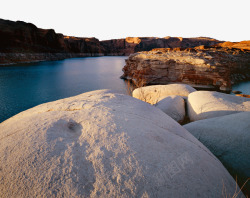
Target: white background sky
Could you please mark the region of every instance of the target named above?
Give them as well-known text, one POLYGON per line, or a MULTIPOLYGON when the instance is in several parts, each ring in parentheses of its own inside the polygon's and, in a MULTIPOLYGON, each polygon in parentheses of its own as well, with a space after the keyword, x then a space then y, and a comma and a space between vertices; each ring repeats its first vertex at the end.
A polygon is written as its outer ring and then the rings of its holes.
POLYGON ((130 36, 141 37, 149 36, 162 37, 169 36, 192 37, 205 36, 227 41, 233 41, 250 40, 250 0, 150 0, 75 0, 67 1, 63 0, 1 0, 0 5, 0 18, 12 20, 20 20, 33 23, 38 27, 48 29, 54 29, 58 33, 63 33, 64 35, 82 37, 95 37, 101 40, 123 38, 130 36))

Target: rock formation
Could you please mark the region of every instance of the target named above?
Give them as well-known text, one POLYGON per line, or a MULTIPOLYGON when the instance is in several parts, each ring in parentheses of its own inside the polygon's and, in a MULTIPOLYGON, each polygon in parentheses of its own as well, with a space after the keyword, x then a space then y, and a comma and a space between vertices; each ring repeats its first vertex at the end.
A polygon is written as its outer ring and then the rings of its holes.
POLYGON ((248 50, 246 51, 250 51, 250 41, 243 41, 239 42, 224 42, 215 44, 216 47, 219 47, 231 49, 241 49, 243 51, 248 50))
POLYGON ((0 197, 201 197, 222 197, 222 190, 226 189, 227 197, 232 197, 237 186, 231 176, 216 157, 203 145, 187 131, 167 115, 158 109, 146 103, 127 96, 106 91, 100 90, 53 102, 43 104, 23 112, 1 123, 0 128, 0 187, 0 197))
MULTIPOLYGON (((212 153, 218 157, 225 166, 230 172, 232 176, 238 180, 240 186, 242 186, 247 179, 250 178, 250 170, 249 166, 250 162, 250 125, 249 120, 250 116, 250 112, 243 112, 214 118, 197 121, 183 126, 200 141, 206 146, 207 146, 212 153)), ((249 181, 243 189, 246 195, 250 195, 250 183, 249 181)))
POLYGON ((161 38, 153 37, 152 37, 128 37, 125 39, 115 39, 111 40, 103 41, 100 42, 103 50, 104 55, 129 55, 136 52, 143 51, 149 51, 155 48, 172 48, 179 47, 183 48, 194 47, 201 45, 210 46, 216 44, 220 44, 218 43, 222 42, 215 39, 203 37, 193 38, 170 37, 161 38))
POLYGON ((244 41, 237 43, 227 42, 223 42, 213 39, 204 37, 194 38, 168 37, 163 38, 151 37, 128 37, 125 39, 116 39, 105 41, 100 41, 95 38, 82 38, 66 36, 57 33, 52 29, 41 29, 30 23, 26 23, 21 21, 14 22, 0 19, 0 65, 12 64, 14 63, 50 60, 58 60, 67 58, 109 55, 128 55, 135 52, 149 50, 153 51, 138 53, 130 56, 126 63, 123 78, 136 81, 145 80, 147 84, 165 84, 171 82, 178 82, 187 83, 193 86, 205 88, 215 88, 224 91, 230 91, 232 83, 250 79, 250 41, 244 41), (153 49, 159 47, 162 49, 153 49))
POLYGON ((74 53, 101 53, 100 44, 98 39, 92 38, 81 38, 64 36, 63 34, 58 34, 52 29, 44 29, 38 28, 34 25, 30 23, 26 23, 21 21, 16 22, 5 20, 0 19, 0 52, 5 53, 67 53, 65 52, 74 53))
POLYGON ((141 52, 130 55, 126 62, 126 64, 123 69, 124 73, 121 78, 133 80, 134 82, 138 82, 144 80, 146 84, 166 84, 172 82, 182 82, 197 87, 219 89, 223 91, 230 91, 233 83, 245 80, 250 79, 250 51, 246 50, 247 47, 241 49, 222 47, 210 47, 201 46, 194 48, 189 48, 183 49, 179 48, 169 49, 171 48, 157 49, 147 52, 141 52))
POLYGON ((221 41, 209 38, 202 37, 196 38, 185 38, 167 37, 163 38, 151 37, 130 37, 123 39, 115 39, 104 41, 100 41, 95 38, 81 38, 69 36, 65 36, 62 34, 55 33, 54 29, 44 29, 38 28, 33 24, 20 21, 15 22, 7 20, 0 19, 0 64, 16 63, 21 62, 44 60, 52 60, 73 57, 98 56, 105 55, 128 55, 139 51, 152 50, 153 48, 176 47, 194 47, 200 45, 204 45, 209 46, 220 43, 221 41), (53 53, 53 55, 49 54, 53 53))
POLYGON ((191 93, 196 91, 197 90, 188 85, 182 84, 170 84, 168 85, 158 85, 142 87, 138 88, 133 91, 132 96, 143 101, 151 104, 155 104, 161 100, 169 96, 173 96, 174 95, 186 97, 191 93))
POLYGON ((185 103, 184 99, 180 96, 178 96, 172 95, 174 96, 169 96, 161 100, 155 104, 155 108, 156 107, 160 109, 165 113, 175 120, 176 121, 180 123, 184 120, 185 116, 185 103))
POLYGON ((188 109, 188 114, 191 121, 193 121, 211 118, 227 115, 241 112, 246 111, 250 111, 250 98, 246 98, 227 94, 217 92, 207 91, 197 91, 188 95, 187 105, 188 109))

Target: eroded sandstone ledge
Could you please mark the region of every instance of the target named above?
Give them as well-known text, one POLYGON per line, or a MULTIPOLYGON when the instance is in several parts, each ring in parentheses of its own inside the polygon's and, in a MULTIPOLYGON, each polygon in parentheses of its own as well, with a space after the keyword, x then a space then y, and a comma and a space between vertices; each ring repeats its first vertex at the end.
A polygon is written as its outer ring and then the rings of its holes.
MULTIPOLYGON (((195 48, 188 48, 184 49, 178 48, 173 48, 153 49, 152 51, 146 52, 146 51, 133 54, 129 56, 123 69, 124 73, 122 78, 137 82, 144 81, 144 84, 165 84, 173 82, 180 82, 192 85, 196 87, 219 89, 223 91, 230 91, 233 83, 250 79, 250 51, 246 48, 250 46, 248 41, 247 46, 240 48, 235 48, 226 46, 224 47, 220 45, 209 47, 200 46, 195 48)), ((238 46, 241 46, 238 42, 238 46)))

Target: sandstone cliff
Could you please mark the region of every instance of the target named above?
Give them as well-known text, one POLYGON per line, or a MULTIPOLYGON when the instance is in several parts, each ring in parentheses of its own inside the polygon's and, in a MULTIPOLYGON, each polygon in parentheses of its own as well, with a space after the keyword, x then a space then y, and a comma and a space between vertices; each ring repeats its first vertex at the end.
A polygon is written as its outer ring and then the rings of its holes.
POLYGON ((154 37, 128 37, 124 39, 118 39, 103 41, 100 42, 102 47, 103 53, 106 55, 129 55, 136 52, 143 51, 149 51, 155 48, 172 48, 179 47, 183 48, 200 46, 201 45, 210 46, 212 45, 221 43, 222 42, 215 39, 203 37, 196 38, 192 38, 170 37, 160 38, 154 37))
POLYGON ((26 23, 21 21, 16 22, 5 20, 0 19, 0 52, 5 53, 49 53, 61 53, 65 52, 78 53, 101 53, 99 40, 95 38, 81 38, 64 36, 63 34, 58 34, 52 29, 44 29, 38 28, 34 25, 30 23, 26 23))
POLYGON ((130 55, 126 62, 126 64, 123 69, 124 73, 123 78, 133 80, 134 82, 138 82, 142 80, 147 84, 166 84, 172 82, 180 82, 192 85, 196 87, 209 88, 217 88, 224 91, 229 91, 232 84, 238 81, 250 79, 250 51, 241 49, 222 47, 209 47, 199 46, 201 47, 183 49, 177 48, 172 49, 168 48, 161 49, 157 49, 147 52, 141 52, 130 55))
POLYGON ((224 42, 215 44, 215 47, 219 47, 231 49, 241 49, 241 51, 250 51, 250 41, 248 40, 249 41, 233 42, 224 42))
POLYGON ((64 36, 63 34, 58 34, 52 29, 44 29, 38 28, 34 25, 30 23, 26 23, 21 21, 16 22, 5 20, 0 19, 0 64, 5 64, 22 62, 50 60, 57 60, 74 57, 98 56, 102 55, 100 43, 98 39, 94 38, 81 38, 64 36))
POLYGON ((6 20, 0 20, 0 52, 63 52, 66 47, 64 44, 64 38, 62 34, 56 34, 54 30, 51 29, 47 30, 37 28, 36 26, 30 23, 27 23, 20 21, 15 22, 6 20))
POLYGON ((178 47, 184 48, 189 47, 194 47, 200 45, 210 46, 212 45, 221 43, 221 41, 209 38, 202 37, 198 38, 191 38, 169 37, 162 38, 152 37, 128 37, 124 39, 115 39, 104 41, 100 41, 95 38, 90 38, 65 36, 57 33, 52 29, 44 29, 38 28, 33 24, 20 21, 15 22, 7 20, 0 19, 0 64, 16 63, 21 62, 47 60, 55 60, 73 57, 98 56, 103 55, 128 55, 140 51, 148 51, 155 48, 178 47))

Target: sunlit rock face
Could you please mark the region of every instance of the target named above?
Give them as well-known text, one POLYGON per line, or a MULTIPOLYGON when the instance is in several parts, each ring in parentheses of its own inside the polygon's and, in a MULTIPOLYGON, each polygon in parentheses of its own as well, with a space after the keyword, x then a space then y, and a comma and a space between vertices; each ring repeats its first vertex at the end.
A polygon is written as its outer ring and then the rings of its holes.
POLYGON ((16 22, 7 20, 0 19, 0 52, 11 53, 22 52, 31 53, 29 52, 44 53, 59 53, 63 52, 76 53, 86 53, 95 54, 100 53, 122 55, 128 55, 135 52, 143 50, 150 50, 157 47, 181 47, 188 46, 192 47, 200 45, 211 45, 219 43, 221 41, 209 38, 182 38, 168 37, 164 38, 150 37, 128 37, 124 39, 115 39, 104 41, 100 41, 95 38, 76 37, 70 36, 64 36, 63 34, 57 33, 52 29, 42 29, 35 26, 34 24, 21 21, 16 22))
POLYGON ((214 89, 219 89, 223 91, 230 91, 233 83, 243 80, 250 79, 250 55, 249 51, 243 49, 216 47, 207 48, 209 47, 199 46, 201 47, 183 49, 177 48, 171 49, 169 48, 157 49, 147 52, 140 52, 130 55, 126 62, 126 64, 123 69, 124 74, 123 74, 122 78, 131 80, 137 82, 144 80, 146 84, 166 84, 172 82, 180 82, 192 85, 198 87, 214 89))
POLYGON ((246 111, 250 111, 250 98, 241 97, 222 93, 218 92, 206 91, 198 91, 192 93, 188 95, 187 105, 188 109, 188 115, 191 121, 193 121, 211 118, 227 115, 241 112, 246 111))
POLYGON ((128 96, 113 93, 106 90, 101 90, 82 94, 77 96, 43 104, 23 112, 1 123, 0 128, 0 197, 201 197, 222 197, 222 189, 226 187, 228 196, 232 197, 236 186, 235 182, 221 163, 207 148, 176 122, 160 110, 146 103, 128 96))
POLYGON ((222 42, 215 39, 204 37, 191 38, 171 37, 157 38, 159 37, 128 37, 124 39, 113 39, 104 41, 100 41, 101 46, 103 51, 102 52, 106 55, 129 55, 136 52, 143 51, 149 51, 155 48, 173 48, 178 47, 182 48, 195 47, 201 45, 210 46, 222 42))
MULTIPOLYGON (((237 177, 237 181, 239 182, 239 186, 243 186, 243 185, 250 176, 250 171, 249 167, 250 161, 250 121, 249 123, 250 116, 250 112, 242 112, 229 115, 213 118, 197 121, 184 125, 184 129, 185 128, 207 147, 215 156, 217 156, 235 178, 237 177)), ((246 186, 244 186, 243 190, 246 194, 250 195, 250 183, 248 182, 246 186)))
POLYGON ((233 42, 225 42, 217 43, 216 46, 224 48, 235 49, 241 49, 241 51, 249 51, 250 49, 250 41, 248 40, 249 41, 233 42))

